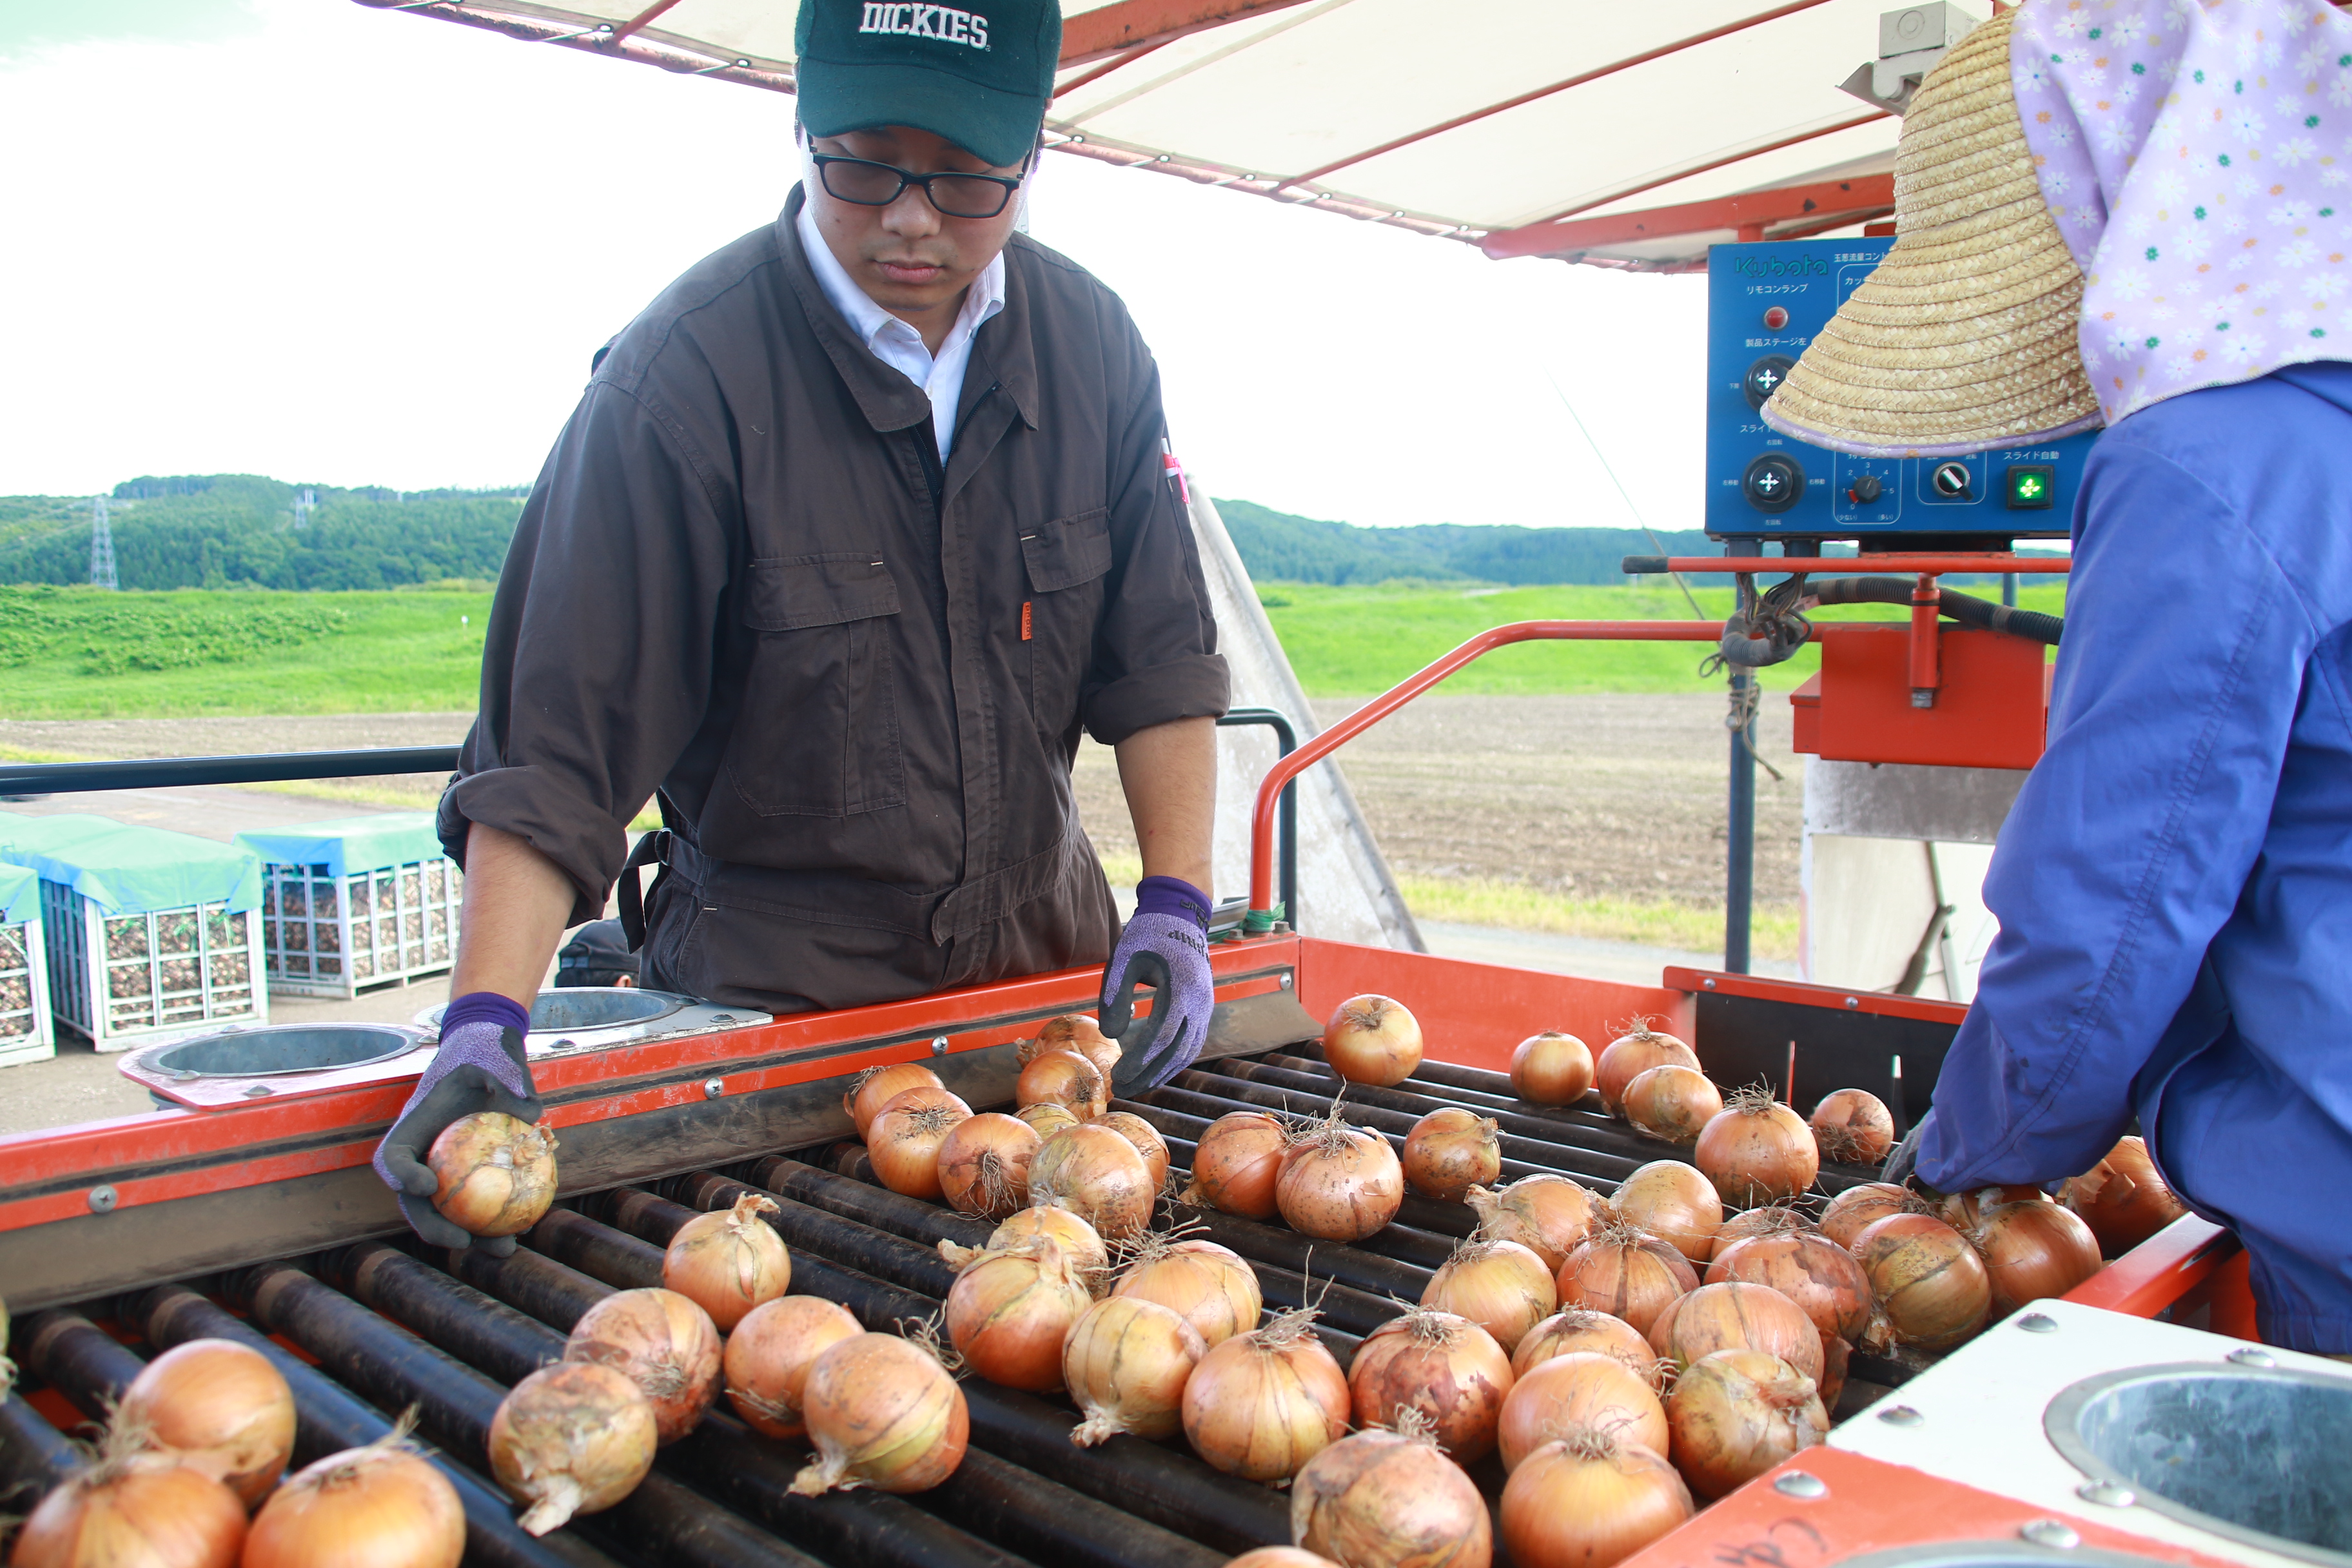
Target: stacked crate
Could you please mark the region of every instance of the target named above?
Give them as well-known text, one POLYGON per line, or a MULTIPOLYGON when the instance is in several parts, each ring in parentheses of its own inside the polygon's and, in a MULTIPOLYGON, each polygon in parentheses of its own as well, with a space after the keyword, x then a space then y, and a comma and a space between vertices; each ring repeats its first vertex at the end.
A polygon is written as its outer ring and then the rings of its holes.
POLYGON ((54 1035, 49 1016, 39 877, 27 868, 0 864, 0 1067, 54 1057, 54 1035))
POLYGON ((235 842, 261 861, 263 950, 268 986, 276 992, 350 998, 364 989, 446 970, 452 962, 462 874, 444 856, 430 812, 378 814, 236 835, 235 842))

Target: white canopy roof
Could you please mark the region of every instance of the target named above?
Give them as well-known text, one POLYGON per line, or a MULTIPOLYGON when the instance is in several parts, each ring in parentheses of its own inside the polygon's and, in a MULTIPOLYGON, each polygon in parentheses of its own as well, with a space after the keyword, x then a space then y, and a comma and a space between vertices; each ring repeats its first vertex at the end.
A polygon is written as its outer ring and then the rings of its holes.
MULTIPOLYGON (((1064 71, 1045 124, 1056 149, 1482 245, 1492 256, 1548 255, 1614 266, 1675 268, 1701 265, 1710 242, 1827 232, 1888 211, 1895 120, 1837 89, 1854 65, 1875 56, 1883 0, 1667 0, 1646 5, 1573 4, 1570 0, 1065 0, 1064 71)), ((650 64, 790 92, 794 0, 359 0, 650 64)))

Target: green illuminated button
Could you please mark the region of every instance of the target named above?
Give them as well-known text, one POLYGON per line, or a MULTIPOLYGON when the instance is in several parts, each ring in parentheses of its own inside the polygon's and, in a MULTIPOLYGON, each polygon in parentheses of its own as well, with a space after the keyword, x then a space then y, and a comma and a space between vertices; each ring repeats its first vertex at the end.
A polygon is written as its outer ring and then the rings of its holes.
POLYGON ((2047 465, 2012 465, 2006 469, 2006 505, 2009 510, 2047 510, 2053 506, 2055 486, 2054 468, 2047 465))

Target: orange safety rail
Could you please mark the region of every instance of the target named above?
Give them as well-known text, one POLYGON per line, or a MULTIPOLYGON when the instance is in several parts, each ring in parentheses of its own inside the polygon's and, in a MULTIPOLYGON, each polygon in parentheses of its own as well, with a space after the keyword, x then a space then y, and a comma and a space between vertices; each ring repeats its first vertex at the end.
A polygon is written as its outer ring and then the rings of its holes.
POLYGON ((1729 556, 1652 558, 1645 573, 1753 575, 1769 574, 2063 574, 2071 571, 2071 557, 2058 555, 1953 552, 1947 552, 1872 553, 1848 557, 1804 556, 1729 556))
POLYGON ((2064 1297, 2069 1301, 2144 1318, 2167 1315, 2176 1321, 2202 1307, 2210 1331, 2250 1340, 2258 1340, 2249 1276, 2249 1259, 2233 1233, 2193 1215, 2185 1215, 2106 1267, 2064 1297))

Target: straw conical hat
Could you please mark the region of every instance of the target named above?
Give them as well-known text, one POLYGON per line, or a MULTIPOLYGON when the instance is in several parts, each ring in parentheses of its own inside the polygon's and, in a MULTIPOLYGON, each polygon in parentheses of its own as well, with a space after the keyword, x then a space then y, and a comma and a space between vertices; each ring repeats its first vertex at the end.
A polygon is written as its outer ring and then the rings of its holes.
POLYGON ((1921 83, 1899 138, 1895 181, 1897 238, 1890 252, 1810 345, 1762 412, 1783 433, 1836 449, 1882 456, 1941 455, 2070 432, 2098 423, 2100 411, 2080 357, 2077 334, 2085 281, 2042 198, 2013 94, 2009 52, 2013 11, 1975 28, 1921 83))

